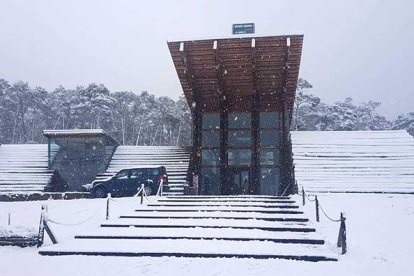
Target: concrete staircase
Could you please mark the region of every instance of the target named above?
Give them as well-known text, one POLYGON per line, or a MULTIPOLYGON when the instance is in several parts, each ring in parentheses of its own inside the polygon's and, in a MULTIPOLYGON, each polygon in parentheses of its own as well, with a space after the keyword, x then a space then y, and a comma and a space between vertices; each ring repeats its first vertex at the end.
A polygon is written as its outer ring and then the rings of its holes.
POLYGON ((414 138, 405 131, 401 130, 391 131, 298 131, 292 132, 293 149, 295 168, 295 175, 299 185, 312 192, 349 192, 400 193, 414 193, 414 138))
POLYGON ((118 218, 102 223, 98 229, 91 229, 89 233, 75 236, 74 240, 63 244, 45 246, 38 251, 42 255, 81 255, 120 256, 183 257, 228 258, 283 259, 309 261, 337 261, 336 257, 321 238, 317 234, 295 202, 288 197, 257 196, 170 196, 152 202, 118 218))
POLYGON ((41 144, 22 144, 4 145, 4 144, 0 146, 0 193, 25 193, 42 192, 51 180, 53 173, 53 171, 48 170, 48 156, 47 145, 41 144))
POLYGON ((106 178, 115 174, 122 169, 126 168, 148 166, 165 166, 168 174, 170 191, 165 195, 182 195, 186 184, 186 177, 190 156, 190 150, 184 147, 164 146, 118 146, 114 154, 107 170, 104 174, 97 175, 96 179, 106 178))

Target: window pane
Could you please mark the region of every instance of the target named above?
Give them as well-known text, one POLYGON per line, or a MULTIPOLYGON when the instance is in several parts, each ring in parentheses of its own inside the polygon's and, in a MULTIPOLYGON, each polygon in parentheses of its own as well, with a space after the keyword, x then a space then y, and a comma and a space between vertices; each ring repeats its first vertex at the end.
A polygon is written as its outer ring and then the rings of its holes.
POLYGON ((152 176, 156 176, 160 174, 159 170, 157 167, 156 169, 152 169, 151 172, 152 176))
POLYGON ((202 150, 202 165, 217 166, 219 165, 219 150, 202 150))
POLYGON ((261 194, 264 195, 277 195, 279 194, 280 182, 279 183, 280 175, 280 170, 277 168, 262 168, 261 171, 260 185, 261 189, 261 194))
POLYGON ((143 178, 144 176, 144 170, 131 170, 131 175, 130 177, 135 179, 138 178, 143 178))
POLYGON ((228 164, 231 165, 245 165, 249 166, 251 163, 251 151, 250 149, 248 150, 229 150, 228 153, 228 164))
POLYGON ((243 131, 239 130, 237 131, 229 131, 228 136, 228 142, 230 146, 250 146, 251 144, 251 132, 252 131, 248 130, 243 131))
POLYGON ((228 124, 229 128, 251 128, 251 113, 229 113, 228 118, 228 124))
POLYGON ((265 146, 272 147, 279 147, 280 135, 279 131, 273 130, 261 130, 260 133, 260 145, 263 147, 267 147, 265 146))
POLYGON ((278 117, 278 113, 276 112, 260 112, 260 127, 263 128, 278 128, 279 119, 278 117))
POLYGON ((219 129, 220 127, 220 117, 219 113, 208 113, 202 115, 202 128, 205 129, 219 129))
POLYGON ((202 133, 202 146, 205 147, 219 147, 220 139, 220 132, 218 131, 208 130, 204 130, 202 133))
POLYGON ((278 165, 279 163, 279 151, 277 150, 263 150, 263 148, 260 152, 260 164, 263 165, 278 165))
POLYGON ((117 173, 116 178, 119 179, 127 179, 128 177, 129 171, 125 170, 126 171, 119 171, 121 172, 117 173))
POLYGON ((212 195, 219 195, 220 193, 219 168, 215 167, 211 168, 205 167, 203 168, 202 169, 202 192, 203 194, 212 195))

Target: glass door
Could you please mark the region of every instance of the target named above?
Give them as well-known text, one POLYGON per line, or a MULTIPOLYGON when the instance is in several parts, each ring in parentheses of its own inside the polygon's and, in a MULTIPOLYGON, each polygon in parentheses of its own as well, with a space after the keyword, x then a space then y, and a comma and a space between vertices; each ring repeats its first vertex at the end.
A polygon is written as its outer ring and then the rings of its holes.
POLYGON ((230 190, 231 188, 231 194, 236 195, 245 195, 250 194, 250 175, 249 168, 235 168, 231 169, 231 175, 230 179, 231 181, 231 185, 230 190))

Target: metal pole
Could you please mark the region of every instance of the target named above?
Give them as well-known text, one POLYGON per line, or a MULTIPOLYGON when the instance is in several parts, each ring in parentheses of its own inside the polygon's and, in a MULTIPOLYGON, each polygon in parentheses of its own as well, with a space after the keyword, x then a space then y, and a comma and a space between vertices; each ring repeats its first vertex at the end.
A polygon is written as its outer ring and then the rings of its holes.
POLYGON ((11 224, 11 214, 9 211, 8 216, 8 226, 12 225, 11 224))
POLYGON ((318 222, 320 221, 319 212, 319 202, 316 194, 315 196, 315 200, 316 216, 316 221, 318 222))

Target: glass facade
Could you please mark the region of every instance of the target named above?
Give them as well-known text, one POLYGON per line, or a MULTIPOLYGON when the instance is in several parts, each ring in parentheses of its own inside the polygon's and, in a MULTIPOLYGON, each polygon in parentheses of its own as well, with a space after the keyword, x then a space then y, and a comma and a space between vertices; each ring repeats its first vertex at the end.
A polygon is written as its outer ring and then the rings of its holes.
POLYGON ((276 112, 260 112, 260 126, 259 143, 260 175, 260 193, 270 195, 278 195, 280 187, 280 138, 279 117, 276 112))
POLYGON ((235 194, 242 194, 255 192, 266 195, 278 195, 280 187, 280 141, 281 137, 279 125, 279 118, 277 112, 260 112, 258 118, 258 125, 254 128, 252 121, 253 117, 251 112, 231 112, 227 114, 227 129, 220 129, 220 113, 208 113, 202 115, 201 144, 201 170, 202 178, 201 193, 211 195, 224 193, 235 194), (221 149, 221 134, 224 132, 227 136, 225 149, 221 149), (220 159, 222 153, 225 157, 228 163, 224 164, 220 159), (253 161, 255 148, 257 151, 257 163, 253 161), (257 141, 258 145, 253 145, 253 141, 257 141), (221 178, 224 183, 220 184, 221 178))
POLYGON ((250 129, 252 124, 251 117, 251 113, 236 112, 234 113, 229 113, 228 120, 228 126, 230 129, 245 128, 250 129))
POLYGON ((59 171, 59 182, 66 183, 69 191, 81 191, 83 184, 92 182, 98 173, 103 173, 106 169, 113 153, 117 146, 116 140, 105 134, 90 133, 83 135, 79 134, 75 129, 72 134, 69 130, 64 133, 59 130, 50 132, 44 135, 48 138, 48 165, 49 169, 59 171))
POLYGON ((220 157, 220 153, 218 149, 203 149, 202 152, 202 165, 205 166, 219 166, 220 157))
POLYGON ((261 168, 260 173, 260 194, 267 195, 277 195, 279 194, 280 182, 280 169, 278 168, 272 168, 268 167, 270 168, 261 168))
POLYGON ((251 149, 229 149, 228 152, 228 165, 235 166, 249 166, 251 165, 251 161, 252 153, 251 149))
POLYGON ((267 165, 271 165, 271 166, 275 165, 278 166, 279 164, 279 156, 280 158, 279 150, 277 149, 262 149, 260 152, 260 163, 262 166, 267 165))
POLYGON ((220 113, 207 113, 202 115, 202 128, 201 143, 202 147, 201 156, 201 175, 202 177, 201 194, 214 195, 220 194, 220 113))
POLYGON ((201 173, 203 180, 202 193, 208 195, 219 195, 220 193, 220 171, 218 167, 203 167, 201 171, 201 173))
POLYGON ((279 128, 279 124, 278 115, 276 112, 260 112, 260 128, 279 128))
POLYGON ((261 130, 260 131, 260 146, 263 147, 279 147, 280 139, 280 134, 278 130, 276 129, 263 129, 261 130))
POLYGON ((220 131, 218 130, 204 130, 202 133, 202 146, 205 147, 219 147, 220 145, 220 131))
POLYGON ((219 113, 207 113, 202 115, 202 128, 205 129, 219 129, 220 127, 220 117, 219 113))
POLYGON ((251 143, 251 131, 250 129, 248 130, 241 130, 229 131, 228 139, 228 143, 230 147, 246 147, 244 146, 250 147, 251 143))

